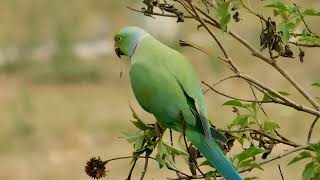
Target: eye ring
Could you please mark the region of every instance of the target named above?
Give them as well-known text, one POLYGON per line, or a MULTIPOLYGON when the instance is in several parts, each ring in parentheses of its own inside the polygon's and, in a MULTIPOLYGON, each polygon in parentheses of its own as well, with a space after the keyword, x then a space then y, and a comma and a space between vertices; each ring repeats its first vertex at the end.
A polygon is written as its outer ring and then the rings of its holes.
POLYGON ((117 39, 118 43, 119 42, 122 40, 121 36, 118 36, 117 39))

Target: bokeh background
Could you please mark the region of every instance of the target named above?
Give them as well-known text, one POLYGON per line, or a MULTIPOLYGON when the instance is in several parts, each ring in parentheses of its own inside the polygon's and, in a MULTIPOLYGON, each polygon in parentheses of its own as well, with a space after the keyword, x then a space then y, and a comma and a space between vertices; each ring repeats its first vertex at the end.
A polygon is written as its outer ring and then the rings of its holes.
MULTIPOLYGON (((7 180, 44 180, 89 179, 84 171, 85 162, 92 156, 99 156, 103 159, 114 157, 131 155, 131 145, 121 138, 122 132, 134 132, 136 128, 129 122, 132 118, 129 106, 129 102, 146 121, 153 123, 154 119, 139 107, 132 94, 128 77, 129 63, 125 60, 119 61, 113 52, 113 34, 123 26, 132 25, 141 26, 163 42, 180 51, 188 57, 198 73, 201 80, 211 83, 230 73, 213 59, 191 49, 178 47, 179 39, 188 40, 202 45, 216 53, 220 53, 214 42, 203 30, 197 31, 197 23, 189 22, 176 24, 176 19, 164 18, 153 19, 128 10, 126 6, 141 8, 141 1, 117 0, 1 0, 0 5, 0 147, 0 179, 7 180)), ((216 30, 219 37, 241 69, 276 89, 288 91, 294 99, 309 106, 288 83, 275 71, 264 63, 252 57, 246 49, 226 35, 216 30)), ((307 129, 312 121, 312 117, 285 107, 276 105, 265 106, 271 118, 280 124, 282 133, 301 144, 305 142, 307 129)), ((309 85, 320 78, 320 62, 318 49, 305 49, 306 53, 305 62, 301 64, 297 59, 280 59, 280 63, 310 93, 319 95, 320 91, 309 85)), ((286 179, 301 179, 303 163, 287 166, 287 162, 294 156, 289 157, 264 166, 265 171, 256 170, 251 173, 263 179, 281 179, 276 165, 279 163, 286 179)), ((234 116, 231 108, 221 106, 227 99, 214 93, 208 93, 206 97, 210 119, 219 127, 225 128, 234 116)), ((231 24, 231 28, 245 38, 256 47, 259 47, 259 34, 261 29, 259 20, 240 10, 242 21, 231 24)), ((230 81, 220 85, 219 89, 239 97, 250 98, 250 91, 244 82, 238 81, 230 81)), ((107 167, 110 171, 105 179, 125 179, 130 167, 130 159, 111 163, 107 167)), ((169 172, 165 169, 159 170, 156 163, 151 162, 145 179, 164 179, 168 177, 174 177, 174 173, 169 172)), ((287 1, 288 2, 320 9, 320 2, 316 0, 287 1)), ((310 27, 316 32, 320 32, 319 18, 309 18, 310 27)), ((134 179, 138 179, 142 165, 140 161, 134 173, 134 179)), ((265 2, 254 1, 252 5, 260 11, 265 2)), ((289 147, 276 146, 273 156, 289 147)), ((314 140, 319 138, 320 126, 315 127, 314 140)), ((273 12, 266 11, 265 16, 273 12)), ((186 171, 186 166, 180 166, 186 171)))

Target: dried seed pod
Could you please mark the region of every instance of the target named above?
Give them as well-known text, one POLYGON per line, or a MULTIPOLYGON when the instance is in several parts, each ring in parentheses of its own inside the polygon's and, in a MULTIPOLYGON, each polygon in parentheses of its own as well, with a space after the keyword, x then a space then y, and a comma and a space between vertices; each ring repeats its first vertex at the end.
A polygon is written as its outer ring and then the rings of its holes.
POLYGON ((105 177, 107 174, 106 168, 105 166, 107 162, 100 159, 100 157, 93 157, 88 161, 87 162, 85 168, 85 172, 86 172, 88 176, 94 179, 99 179, 105 177))
POLYGON ((281 55, 284 57, 294 58, 293 57, 293 52, 290 47, 289 45, 285 45, 285 50, 283 54, 281 55))
POLYGON ((240 15, 238 11, 236 12, 235 12, 233 16, 232 16, 235 21, 235 22, 239 22, 240 20, 239 14, 240 15))
POLYGON ((304 61, 304 59, 305 53, 303 49, 299 47, 299 54, 300 62, 303 63, 304 61))

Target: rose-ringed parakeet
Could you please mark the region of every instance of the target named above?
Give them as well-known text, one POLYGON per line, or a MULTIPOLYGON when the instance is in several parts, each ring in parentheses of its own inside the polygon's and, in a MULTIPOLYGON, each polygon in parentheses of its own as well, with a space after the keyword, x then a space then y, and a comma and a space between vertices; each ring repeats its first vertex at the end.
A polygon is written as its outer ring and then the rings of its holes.
POLYGON ((132 89, 137 100, 143 109, 154 115, 158 123, 163 127, 172 129, 180 132, 184 132, 187 138, 197 149, 217 170, 220 174, 228 180, 241 180, 243 179, 234 167, 229 161, 220 148, 213 139, 214 131, 210 130, 209 122, 207 118, 207 111, 205 101, 200 84, 195 72, 190 64, 183 55, 160 42, 142 29, 137 27, 125 27, 115 34, 114 38, 116 54, 120 57, 124 55, 129 57, 131 62, 131 67, 129 72, 132 89))

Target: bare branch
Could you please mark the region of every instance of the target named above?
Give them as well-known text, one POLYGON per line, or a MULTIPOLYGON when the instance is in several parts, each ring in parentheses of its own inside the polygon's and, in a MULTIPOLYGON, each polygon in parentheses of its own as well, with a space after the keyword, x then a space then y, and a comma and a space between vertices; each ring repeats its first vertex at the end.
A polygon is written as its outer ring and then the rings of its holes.
POLYGON ((140 180, 143 180, 145 176, 148 166, 148 161, 149 157, 147 155, 145 158, 145 162, 143 170, 141 175, 140 180))
MULTIPOLYGON (((262 161, 259 163, 257 164, 262 165, 263 165, 273 161, 284 157, 293 153, 303 150, 308 149, 309 146, 307 145, 303 145, 305 146, 300 146, 287 151, 288 152, 285 152, 274 157, 273 158, 262 161)), ((252 170, 252 168, 246 168, 248 169, 244 169, 239 172, 246 172, 252 170)))
POLYGON ((303 43, 296 41, 290 41, 288 42, 297 46, 308 47, 312 48, 313 47, 320 47, 320 44, 310 43, 303 43))
POLYGON ((196 16, 195 19, 197 19, 205 28, 208 32, 215 40, 218 45, 222 51, 226 59, 229 59, 229 56, 226 50, 216 36, 211 30, 200 16, 192 2, 193 1, 187 0, 188 5, 189 4, 196 16))
POLYGON ((274 141, 290 146, 295 147, 297 147, 302 146, 296 143, 291 142, 282 140, 282 139, 275 138, 268 134, 259 130, 250 128, 245 128, 247 129, 233 130, 225 130, 219 129, 219 131, 223 132, 232 133, 249 132, 253 133, 254 134, 260 134, 274 141))
POLYGON ((313 35, 313 33, 310 28, 309 28, 307 23, 306 22, 299 9, 295 3, 294 2, 294 6, 297 7, 297 11, 299 15, 305 26, 311 35, 312 33, 313 35))
POLYGON ((317 123, 320 117, 320 116, 317 116, 312 123, 309 129, 308 135, 307 142, 310 142, 312 135, 315 124, 317 123))
POLYGON ((282 172, 281 169, 280 165, 278 163, 278 167, 282 180, 285 180, 282 172))

